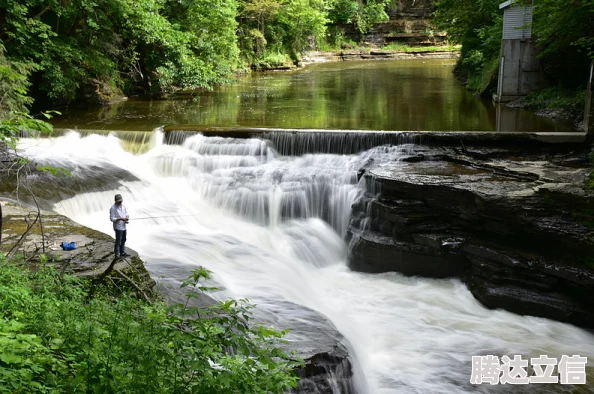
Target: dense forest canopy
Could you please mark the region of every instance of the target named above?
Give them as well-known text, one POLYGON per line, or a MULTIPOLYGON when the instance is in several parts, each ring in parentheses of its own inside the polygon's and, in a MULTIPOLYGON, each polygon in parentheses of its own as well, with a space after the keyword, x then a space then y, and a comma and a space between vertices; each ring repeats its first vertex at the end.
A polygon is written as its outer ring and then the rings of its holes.
POLYGON ((325 37, 326 27, 329 22, 354 23, 363 33, 376 22, 388 19, 385 10, 386 0, 92 0, 0 0, 0 39, 7 59, 19 64, 21 75, 28 75, 31 83, 31 94, 39 101, 53 105, 66 104, 79 97, 84 89, 95 89, 98 83, 112 91, 121 90, 128 94, 203 88, 228 81, 234 71, 271 58, 289 56, 295 61, 305 49, 315 48, 325 37))

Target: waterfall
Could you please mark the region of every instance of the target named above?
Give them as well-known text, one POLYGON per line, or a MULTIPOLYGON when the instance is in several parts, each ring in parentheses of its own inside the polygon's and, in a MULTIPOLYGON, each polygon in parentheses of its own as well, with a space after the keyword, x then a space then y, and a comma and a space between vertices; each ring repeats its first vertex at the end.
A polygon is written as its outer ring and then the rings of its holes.
MULTIPOLYGON (((224 138, 235 141, 248 138, 256 138, 260 140, 269 141, 276 151, 283 155, 294 156, 317 153, 340 154, 350 155, 360 153, 376 147, 387 145, 403 145, 420 143, 425 139, 420 133, 404 132, 351 131, 347 130, 300 130, 260 129, 252 128, 242 129, 226 128, 220 128, 216 129, 206 128, 204 134, 221 137, 233 135, 235 138, 224 138)), ((186 130, 172 130, 166 132, 166 143, 173 145, 182 145, 187 139, 203 134, 198 131, 186 130)))
MULTIPOLYGON (((269 305, 276 311, 270 323, 280 328, 289 320, 310 324, 308 318, 298 319, 285 305, 300 305, 324 316, 344 335, 353 366, 354 391, 362 394, 487 392, 491 387, 470 385, 472 355, 522 355, 526 358, 546 354, 552 357, 575 354, 577 345, 582 355, 593 357, 594 335, 568 324, 484 308, 458 279, 426 279, 390 273, 376 275, 353 272, 346 267, 346 245, 344 239, 352 206, 364 190, 359 184, 362 167, 391 164, 407 151, 409 141, 376 135, 365 138, 315 134, 260 135, 247 138, 206 137, 200 134, 187 134, 176 144, 164 143, 165 133, 158 129, 147 144, 147 153, 131 154, 116 136, 82 135, 73 132, 45 140, 22 139, 19 146, 25 156, 72 169, 71 187, 63 180, 53 208, 90 228, 113 234, 107 214, 115 193, 121 193, 131 217, 127 244, 140 253, 153 277, 161 283, 175 285, 199 264, 214 272, 213 282, 220 289, 211 295, 215 298, 248 298, 257 305, 269 305), (100 168, 117 169, 116 176, 87 179, 100 168), (68 199, 60 197, 70 188, 74 191, 68 199), (76 189, 81 182, 88 187, 76 189)), ((547 393, 558 392, 559 385, 528 385, 521 392, 547 393)), ((326 384, 337 394, 342 390, 335 377, 329 376, 326 384)))

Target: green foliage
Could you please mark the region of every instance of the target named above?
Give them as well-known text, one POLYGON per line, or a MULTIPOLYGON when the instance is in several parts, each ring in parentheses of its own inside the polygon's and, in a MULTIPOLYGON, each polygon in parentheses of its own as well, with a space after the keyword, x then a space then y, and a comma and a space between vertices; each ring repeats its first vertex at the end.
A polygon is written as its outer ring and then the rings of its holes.
POLYGON ((359 3, 359 7, 358 11, 354 17, 354 21, 357 28, 361 33, 366 33, 370 31, 374 24, 380 23, 389 20, 389 17, 385 11, 387 6, 390 2, 390 0, 367 0, 367 1, 359 3))
POLYGON ((384 46, 382 49, 385 50, 404 52, 427 52, 448 51, 455 52, 460 50, 460 45, 447 45, 439 46, 423 47, 416 46, 418 47, 393 42, 384 46))
POLYGON ((270 52, 266 51, 260 59, 256 59, 252 65, 252 68, 257 69, 261 69, 265 70, 268 69, 272 69, 280 67, 292 66, 293 64, 292 60, 286 53, 274 52, 270 52))
POLYGON ((544 70, 551 81, 555 84, 561 84, 565 87, 574 88, 584 84, 589 74, 590 59, 594 59, 594 32, 592 28, 592 22, 594 18, 594 0, 572 0, 561 2, 554 0, 535 1, 533 23, 533 33, 537 38, 537 46, 541 52, 539 56, 542 60, 544 70))
MULTIPOLYGON (((243 301, 228 300, 209 308, 189 307, 191 298, 199 296, 193 291, 189 292, 186 303, 167 307, 158 303, 151 304, 131 297, 114 298, 106 287, 90 296, 88 283, 71 276, 60 276, 54 269, 43 267, 32 271, 1 260, 0 265, 0 390, 10 392, 37 392, 206 393, 249 393, 282 392, 296 386, 297 379, 291 369, 299 364, 275 346, 283 333, 251 323, 250 306, 243 301)), ((210 274, 206 269, 197 269, 182 287, 207 290, 200 282, 210 274)))
POLYGON ((375 24, 387 21, 390 18, 386 12, 386 7, 392 2, 389 0, 366 0, 362 1, 352 0, 334 0, 329 3, 329 10, 328 17, 331 22, 335 24, 342 24, 353 23, 361 34, 368 33, 375 24))
POLYGON ((357 43, 351 40, 346 38, 344 35, 343 29, 335 25, 331 25, 327 30, 325 39, 318 43, 318 49, 323 51, 327 51, 345 49, 352 49, 357 47, 357 43))
POLYGON ((538 38, 538 42, 542 49, 541 56, 552 55, 557 55, 574 51, 579 51, 594 60, 594 33, 592 29, 592 20, 594 20, 594 0, 570 0, 563 2, 552 0, 543 0, 535 3, 533 23, 533 30, 538 38))
POLYGON ((340 23, 345 24, 350 23, 354 20, 355 16, 359 10, 359 4, 357 1, 347 0, 336 0, 332 5, 329 12, 328 16, 329 20, 333 23, 340 23))
MULTIPOLYGON (((27 106, 32 103, 32 99, 26 94, 30 84, 28 79, 29 73, 37 67, 33 64, 25 62, 9 61, 5 56, 5 48, 0 44, 0 145, 5 144, 14 149, 16 145, 17 138, 23 132, 28 132, 36 130, 41 132, 50 133, 52 129, 51 125, 44 121, 36 119, 28 113, 27 106)), ((44 113, 43 115, 47 119, 51 118, 51 113, 44 113)))
POLYGON ((576 115, 583 112, 586 95, 586 89, 566 89, 560 86, 555 86, 531 93, 525 98, 525 102, 528 107, 535 108, 562 109, 570 112, 576 115))
MULTIPOLYGON (((574 88, 583 84, 587 78, 590 59, 594 58, 594 34, 591 26, 594 19, 594 0, 571 0, 567 2, 555 0, 541 0, 534 3, 532 34, 540 51, 543 68, 552 83, 574 88)), ((486 87, 493 86, 494 79, 493 66, 499 56, 502 32, 502 11, 498 9, 499 0, 434 0, 436 7, 433 21, 439 29, 447 31, 449 39, 462 45, 461 55, 456 69, 463 77, 468 79, 468 87, 481 92, 488 92, 486 87)), ((518 5, 524 1, 519 0, 518 5)))
MULTIPOLYGON (((489 93, 489 88, 494 87, 497 80, 499 65, 499 56, 494 56, 489 59, 484 59, 481 54, 481 61, 478 67, 469 73, 466 82, 466 87, 471 90, 481 93, 489 93)), ((469 58, 464 59, 468 60, 469 58)))
POLYGON ((26 62, 12 61, 6 59, 4 46, 0 43, 0 113, 17 112, 27 112, 27 106, 32 103, 32 99, 26 95, 30 84, 28 79, 30 72, 36 68, 34 64, 26 62))
POLYGON ((253 64, 263 64, 265 54, 276 53, 287 53, 294 61, 298 60, 300 54, 306 49, 315 47, 316 42, 320 42, 324 37, 326 26, 327 5, 324 0, 241 0, 239 4, 240 23, 238 32, 241 51, 243 57, 253 64))
POLYGON ((237 65, 238 53, 235 34, 237 7, 235 0, 201 1, 146 0, 84 0, 58 1, 32 0, 25 2, 14 0, 3 0, 4 11, 0 16, 0 35, 4 40, 10 58, 35 63, 39 90, 55 101, 67 102, 75 99, 88 80, 110 81, 118 86, 126 85, 125 81, 143 85, 154 90, 168 90, 174 86, 186 89, 204 88, 226 80, 237 65))
POLYGON ((473 0, 435 0, 436 9, 433 15, 433 22, 439 30, 447 31, 449 40, 452 42, 461 44, 461 54, 455 70, 466 80, 468 88, 481 93, 490 93, 489 88, 494 87, 497 74, 502 32, 502 12, 498 8, 499 0, 486 0, 478 2, 473 0))

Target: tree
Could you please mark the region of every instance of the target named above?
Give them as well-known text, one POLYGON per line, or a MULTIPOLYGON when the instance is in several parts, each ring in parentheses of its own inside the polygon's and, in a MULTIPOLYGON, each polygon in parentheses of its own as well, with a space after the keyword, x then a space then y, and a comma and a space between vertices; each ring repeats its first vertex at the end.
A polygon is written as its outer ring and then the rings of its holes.
POLYGON ((5 57, 5 48, 0 44, 0 150, 0 157, 6 158, 7 148, 15 148, 16 141, 21 132, 31 130, 36 130, 46 132, 51 132, 51 125, 44 121, 36 119, 29 115, 27 106, 31 104, 32 100, 27 94, 27 90, 30 85, 28 78, 30 72, 36 68, 34 64, 24 62, 10 61, 5 57))
POLYGON ((594 0, 571 0, 563 2, 552 0, 542 0, 536 2, 534 6, 533 27, 533 33, 536 38, 537 47, 542 52, 538 55, 542 60, 546 73, 553 82, 572 87, 583 85, 587 78, 590 61, 594 58, 594 0))
POLYGON ((447 31, 449 40, 453 42, 462 44, 461 54, 456 66, 456 70, 467 82, 468 88, 489 94, 488 89, 493 86, 497 75, 502 29, 502 12, 498 8, 499 0, 438 0, 434 2, 436 8, 433 14, 433 22, 439 30, 447 31))
POLYGON ((327 21, 327 3, 323 0, 245 0, 240 2, 240 19, 239 31, 242 53, 242 57, 253 63, 265 57, 271 53, 289 53, 294 61, 298 60, 300 54, 308 47, 315 47, 316 42, 320 41, 324 35, 327 21))
POLYGON ((149 90, 192 89, 208 87, 227 80, 237 65, 238 53, 235 35, 237 5, 235 0, 203 1, 145 0, 81 0, 59 1, 32 0, 25 2, 14 0, 2 0, 0 16, 0 38, 4 40, 8 59, 37 64, 31 78, 38 97, 48 96, 53 102, 67 103, 77 98, 86 82, 93 79, 115 88, 127 88, 140 85, 149 90))

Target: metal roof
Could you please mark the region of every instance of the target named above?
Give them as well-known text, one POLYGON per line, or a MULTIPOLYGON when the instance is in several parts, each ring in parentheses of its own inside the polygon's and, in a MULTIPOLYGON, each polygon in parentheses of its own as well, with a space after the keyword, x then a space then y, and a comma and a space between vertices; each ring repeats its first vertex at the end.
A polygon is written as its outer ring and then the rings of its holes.
POLYGON ((503 26, 503 32, 502 39, 522 39, 531 38, 532 16, 532 6, 517 6, 504 9, 503 26))
POLYGON ((499 9, 501 9, 507 7, 516 1, 514 0, 508 0, 500 4, 499 5, 499 9))

